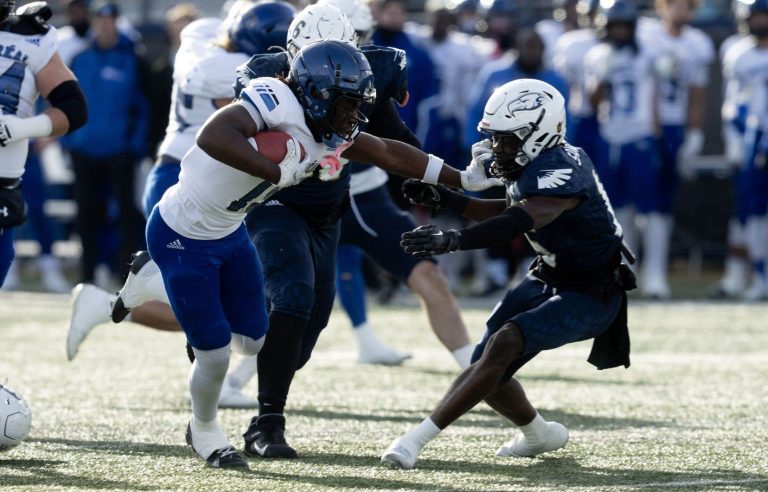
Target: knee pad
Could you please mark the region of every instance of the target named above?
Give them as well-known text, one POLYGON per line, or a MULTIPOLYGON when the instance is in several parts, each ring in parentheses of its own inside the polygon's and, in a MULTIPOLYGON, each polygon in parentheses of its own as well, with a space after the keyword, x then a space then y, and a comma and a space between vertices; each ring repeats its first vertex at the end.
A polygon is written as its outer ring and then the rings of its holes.
POLYGON ((217 349, 209 350, 202 350, 193 348, 195 356, 195 362, 199 368, 214 377, 219 377, 223 378, 226 374, 229 363, 231 351, 230 344, 217 349))
POLYGON ((277 288, 269 285, 269 298, 271 305, 271 310, 302 319, 306 321, 310 318, 315 301, 315 293, 314 286, 304 282, 287 282, 277 288))
POLYGON ((248 356, 252 356, 257 355, 263 346, 265 339, 265 335, 257 339, 252 338, 241 334, 233 333, 231 345, 233 351, 241 355, 248 356))

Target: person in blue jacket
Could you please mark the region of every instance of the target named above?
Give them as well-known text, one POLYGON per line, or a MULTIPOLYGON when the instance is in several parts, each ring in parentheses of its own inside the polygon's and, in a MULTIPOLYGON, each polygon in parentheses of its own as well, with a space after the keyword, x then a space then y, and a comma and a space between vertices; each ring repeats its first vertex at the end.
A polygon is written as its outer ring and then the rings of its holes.
POLYGON ((61 144, 70 152, 75 178, 73 192, 77 207, 76 225, 83 248, 81 274, 82 282, 93 282, 95 268, 101 257, 102 231, 109 215, 109 194, 115 199, 118 205, 117 224, 120 236, 119 240, 118 257, 112 265, 126 265, 132 251, 144 249, 143 218, 135 203, 135 170, 138 163, 145 155, 148 124, 148 105, 142 91, 142 61, 136 52, 135 43, 117 29, 118 6, 107 2, 96 10, 92 28, 93 37, 81 52, 72 59, 71 68, 83 89, 90 110, 87 125, 63 139, 61 144), (106 189, 112 190, 110 194, 94 192, 106 189))

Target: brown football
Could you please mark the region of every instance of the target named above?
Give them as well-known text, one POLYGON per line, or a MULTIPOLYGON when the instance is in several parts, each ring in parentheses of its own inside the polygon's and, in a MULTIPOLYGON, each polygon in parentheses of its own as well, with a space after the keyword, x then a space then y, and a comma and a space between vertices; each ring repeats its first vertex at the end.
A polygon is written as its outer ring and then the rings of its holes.
MULTIPOLYGON (((254 137, 256 143, 257 151, 271 161, 278 164, 284 159, 287 152, 286 145, 291 136, 284 132, 280 131, 265 131, 257 133, 254 137)), ((301 158, 305 158, 305 150, 302 145, 301 150, 301 158)))

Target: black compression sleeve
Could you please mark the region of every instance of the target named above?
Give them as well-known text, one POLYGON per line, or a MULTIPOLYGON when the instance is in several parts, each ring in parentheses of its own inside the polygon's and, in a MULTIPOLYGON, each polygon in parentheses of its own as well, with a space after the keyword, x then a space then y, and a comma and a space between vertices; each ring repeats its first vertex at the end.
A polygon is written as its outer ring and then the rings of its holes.
POLYGON ((84 95, 78 83, 74 80, 67 80, 55 87, 48 95, 47 99, 53 107, 60 109, 68 119, 69 125, 68 133, 75 131, 85 125, 88 116, 86 100, 84 95))
POLYGON ((534 224, 532 217, 524 210, 516 205, 508 208, 498 216, 485 220, 460 232, 459 249, 464 250, 484 248, 490 246, 509 242, 518 235, 530 231, 534 224))

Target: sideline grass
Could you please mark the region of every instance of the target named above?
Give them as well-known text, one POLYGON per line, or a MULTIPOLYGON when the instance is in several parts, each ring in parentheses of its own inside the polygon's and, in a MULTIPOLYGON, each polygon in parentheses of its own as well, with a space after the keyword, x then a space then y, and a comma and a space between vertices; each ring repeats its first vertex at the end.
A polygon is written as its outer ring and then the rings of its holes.
MULTIPOLYGON (((383 337, 397 347, 412 349, 415 358, 400 369, 356 365, 353 338, 341 313, 335 312, 310 364, 296 378, 289 403, 289 440, 303 457, 296 461, 252 461, 250 473, 206 469, 184 443, 183 434, 190 413, 185 402, 187 364, 181 335, 156 332, 129 325, 99 327, 86 342, 75 362, 67 362, 63 350, 69 305, 65 297, 1 293, 0 298, 0 377, 24 394, 34 411, 32 434, 21 447, 0 455, 0 489, 227 490, 407 489, 644 490, 678 489, 768 490, 768 391, 768 307, 704 303, 632 304, 630 309, 633 349, 633 367, 599 372, 585 362, 590 345, 578 344, 541 355, 520 373, 528 394, 546 418, 563 422, 572 432, 567 448, 540 459, 511 460, 494 456, 495 449, 514 432, 484 405, 457 422, 425 450, 415 470, 404 472, 381 467, 377 459, 390 440, 425 416, 455 375, 453 363, 428 330, 423 314, 412 308, 374 309, 371 317, 383 337)), ((230 410, 221 413, 223 425, 238 448, 251 412, 230 410)), ((464 310, 473 337, 479 336, 489 308, 464 310)))

